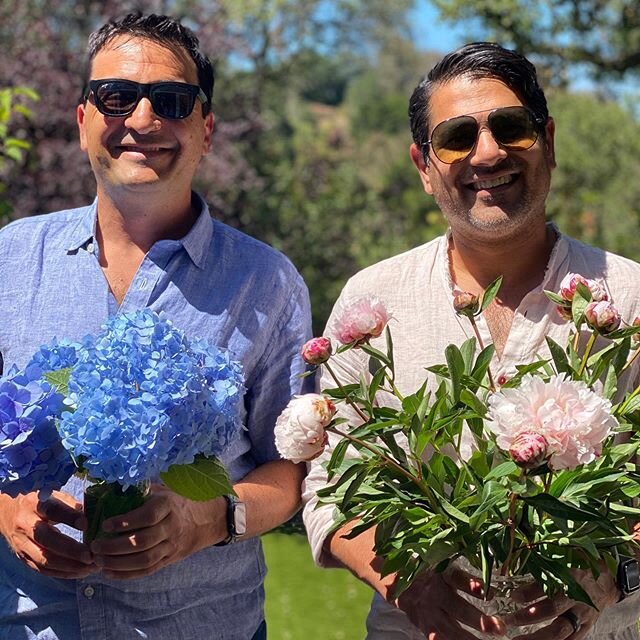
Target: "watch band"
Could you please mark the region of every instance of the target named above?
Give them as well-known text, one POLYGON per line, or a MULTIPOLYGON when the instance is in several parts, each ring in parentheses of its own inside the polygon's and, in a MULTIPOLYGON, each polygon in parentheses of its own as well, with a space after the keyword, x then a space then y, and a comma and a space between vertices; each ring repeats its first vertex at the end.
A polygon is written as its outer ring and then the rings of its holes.
POLYGON ((620 555, 617 574, 617 585, 621 593, 619 601, 625 598, 640 589, 640 566, 638 562, 635 558, 620 555))
POLYGON ((246 508, 244 503, 238 500, 236 496, 232 495, 225 495, 226 509, 227 536, 222 540, 213 546, 224 546, 236 542, 239 537, 245 534, 246 530, 246 508))

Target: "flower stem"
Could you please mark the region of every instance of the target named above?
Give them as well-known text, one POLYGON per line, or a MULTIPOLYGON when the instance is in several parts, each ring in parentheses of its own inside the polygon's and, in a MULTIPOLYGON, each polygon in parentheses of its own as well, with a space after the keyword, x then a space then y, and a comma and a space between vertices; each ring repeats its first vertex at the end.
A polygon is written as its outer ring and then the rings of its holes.
POLYGON ((509 570, 509 569, 515 546, 515 533, 516 525, 515 521, 516 509, 516 503, 518 495, 517 493, 513 492, 510 497, 509 510, 509 518, 508 520, 510 541, 507 556, 501 568, 500 575, 505 576, 509 570))
POLYGON ((582 376, 587 364, 587 361, 590 355, 597 337, 598 333, 594 330, 588 340, 578 373, 578 376, 582 376))
MULTIPOLYGON (((477 325, 473 316, 468 316, 473 329, 481 351, 485 348, 484 344, 478 329, 477 325)), ((492 374, 489 366, 487 369, 487 373, 489 382, 490 390, 493 392, 497 391, 494 383, 492 374)))
POLYGON ((324 365, 327 369, 338 387, 343 394, 346 402, 353 408, 358 415, 364 422, 368 422, 369 418, 351 398, 329 364, 329 362, 325 362, 324 365))
POLYGON ((620 372, 620 376, 627 368, 629 368, 634 361, 638 356, 640 353, 640 347, 638 347, 634 352, 633 354, 625 364, 622 368, 620 372))
POLYGON ((366 449, 375 455, 380 455, 385 463, 393 468, 408 479, 417 486, 430 501, 432 507, 439 513, 443 512, 439 505, 438 501, 434 495, 432 489, 422 480, 413 475, 394 460, 383 453, 367 442, 348 433, 343 432, 331 426, 325 429, 356 444, 366 449))

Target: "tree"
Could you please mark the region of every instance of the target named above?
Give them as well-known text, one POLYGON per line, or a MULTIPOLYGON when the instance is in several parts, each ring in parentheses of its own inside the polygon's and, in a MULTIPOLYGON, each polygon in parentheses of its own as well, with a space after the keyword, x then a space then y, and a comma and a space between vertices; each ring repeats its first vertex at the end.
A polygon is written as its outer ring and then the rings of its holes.
POLYGON ((628 73, 640 74, 640 3, 636 0, 546 0, 535 3, 525 0, 433 0, 445 19, 452 21, 467 21, 470 25, 480 23, 489 33, 489 38, 513 46, 521 52, 541 60, 545 67, 555 70, 561 80, 567 81, 567 70, 571 65, 586 64, 597 77, 619 78, 628 73))

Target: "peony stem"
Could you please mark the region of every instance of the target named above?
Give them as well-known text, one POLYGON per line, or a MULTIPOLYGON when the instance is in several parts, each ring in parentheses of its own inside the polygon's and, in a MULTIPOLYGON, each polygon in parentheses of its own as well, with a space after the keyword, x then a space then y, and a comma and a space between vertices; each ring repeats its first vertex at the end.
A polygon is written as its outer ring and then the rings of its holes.
POLYGON ((582 376, 587 364, 587 361, 590 355, 596 340, 598 333, 594 330, 589 338, 589 339, 585 348, 585 352, 582 358, 580 367, 578 372, 578 376, 582 376))
POLYGON ((509 568, 514 551, 515 545, 515 533, 516 525, 515 521, 516 509, 516 503, 518 495, 515 492, 511 494, 509 506, 509 518, 508 520, 510 540, 509 545, 509 551, 500 571, 500 575, 505 576, 509 568))
MULTIPOLYGON (((478 329, 477 325, 473 316, 468 316, 475 334, 479 346, 481 351, 485 348, 484 344, 478 329)), ((487 373, 489 381, 490 390, 495 393, 496 389, 491 372, 490 365, 487 369, 487 373)))
POLYGON ((349 394, 348 394, 340 381, 327 361, 323 364, 327 369, 338 387, 344 395, 345 400, 355 411, 358 415, 364 422, 368 422, 370 418, 369 418, 351 398, 349 394))
POLYGON ((640 353, 640 347, 638 347, 634 352, 633 354, 625 364, 622 368, 620 372, 620 376, 627 368, 629 368, 634 361, 638 356, 640 353))
POLYGON ((343 432, 330 426, 325 429, 366 449, 375 455, 381 455, 385 463, 393 468, 412 482, 430 499, 431 505, 439 514, 444 513, 439 506, 439 502, 434 495, 430 487, 424 483, 421 479, 417 478, 391 458, 382 453, 367 442, 348 433, 343 432))

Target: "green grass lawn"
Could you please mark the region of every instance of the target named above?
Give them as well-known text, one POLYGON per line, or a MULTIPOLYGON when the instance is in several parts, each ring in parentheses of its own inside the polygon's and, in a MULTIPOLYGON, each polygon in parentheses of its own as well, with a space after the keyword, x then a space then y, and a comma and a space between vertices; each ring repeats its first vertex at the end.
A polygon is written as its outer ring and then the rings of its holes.
POLYGON ((266 616, 269 640, 362 640, 365 636, 365 619, 373 592, 345 570, 328 570, 317 567, 313 562, 308 542, 304 536, 297 534, 271 533, 262 537, 268 570, 265 586, 266 590, 266 616))

